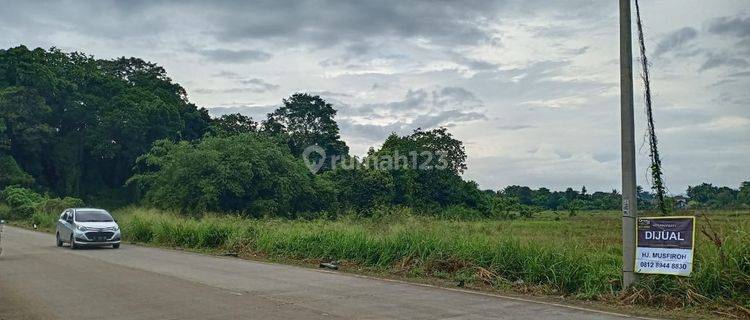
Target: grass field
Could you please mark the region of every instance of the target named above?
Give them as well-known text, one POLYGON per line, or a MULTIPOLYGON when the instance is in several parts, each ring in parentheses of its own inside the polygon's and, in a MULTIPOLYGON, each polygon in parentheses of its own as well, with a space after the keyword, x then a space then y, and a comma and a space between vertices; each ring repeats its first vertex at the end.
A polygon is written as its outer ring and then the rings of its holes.
MULTIPOLYGON (((620 292, 621 251, 620 246, 621 223, 619 212, 581 212, 572 217, 565 213, 545 212, 532 219, 458 221, 415 216, 408 209, 392 208, 376 213, 375 218, 344 217, 334 220, 258 220, 235 217, 207 215, 199 219, 182 217, 172 213, 137 207, 128 207, 115 212, 126 240, 156 245, 222 252, 235 252, 242 256, 297 261, 308 263, 337 260, 345 269, 390 275, 405 278, 436 279, 474 288, 566 296, 580 299, 668 307, 688 307, 715 308, 750 317, 750 300, 750 211, 706 211, 711 221, 699 216, 694 269, 691 277, 645 275, 637 288, 626 293, 620 292), (720 235, 722 242, 721 248, 699 231, 710 222, 712 227, 707 233, 720 235)), ((34 220, 46 227, 48 219, 35 216, 34 220)))
MULTIPOLYGON (((442 220, 412 215, 408 209, 389 209, 373 218, 346 217, 335 220, 253 220, 236 217, 205 216, 199 219, 191 219, 155 210, 139 208, 127 208, 116 212, 122 227, 124 236, 131 241, 178 247, 232 251, 242 255, 307 261, 312 262, 338 260, 346 267, 407 277, 444 279, 472 287, 487 287, 537 293, 572 296, 582 299, 597 299, 675 307, 709 304, 733 308, 743 313, 742 308, 750 308, 750 211, 708 211, 712 228, 722 239, 721 249, 703 234, 697 236, 694 272, 690 278, 651 275, 645 276, 637 289, 625 294, 619 293, 621 276, 620 221, 619 212, 583 212, 574 217, 549 212, 528 220, 491 220, 469 221, 442 220)), ((698 218, 698 230, 708 223, 705 218, 698 218)))

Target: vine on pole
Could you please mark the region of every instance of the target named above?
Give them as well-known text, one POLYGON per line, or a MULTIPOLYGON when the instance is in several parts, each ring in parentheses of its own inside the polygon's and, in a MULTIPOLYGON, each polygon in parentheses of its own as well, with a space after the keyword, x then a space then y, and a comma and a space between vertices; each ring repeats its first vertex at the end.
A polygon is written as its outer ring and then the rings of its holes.
POLYGON ((663 175, 660 158, 657 146, 657 138, 655 132, 650 85, 649 65, 646 53, 645 45, 642 22, 640 14, 639 1, 635 0, 636 13, 637 19, 637 25, 642 71, 641 77, 644 83, 645 92, 644 94, 648 127, 647 126, 650 151, 650 156, 651 164, 650 168, 652 179, 652 188, 656 193, 659 210, 664 215, 668 214, 665 202, 665 189, 662 175, 663 175))

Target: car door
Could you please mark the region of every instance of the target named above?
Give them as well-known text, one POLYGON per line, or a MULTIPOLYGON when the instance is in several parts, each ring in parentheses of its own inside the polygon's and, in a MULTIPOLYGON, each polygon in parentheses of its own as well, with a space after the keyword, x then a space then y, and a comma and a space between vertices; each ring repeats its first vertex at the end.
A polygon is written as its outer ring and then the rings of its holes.
POLYGON ((63 236, 63 225, 62 223, 65 219, 65 215, 66 217, 67 210, 64 210, 60 215, 57 222, 56 223, 56 230, 57 234, 59 234, 61 239, 65 239, 63 236))
POLYGON ((59 221, 59 223, 60 227, 58 229, 60 233, 60 238, 64 240, 68 240, 70 237, 72 233, 72 224, 69 222, 72 221, 72 210, 66 210, 63 214, 63 215, 59 221))

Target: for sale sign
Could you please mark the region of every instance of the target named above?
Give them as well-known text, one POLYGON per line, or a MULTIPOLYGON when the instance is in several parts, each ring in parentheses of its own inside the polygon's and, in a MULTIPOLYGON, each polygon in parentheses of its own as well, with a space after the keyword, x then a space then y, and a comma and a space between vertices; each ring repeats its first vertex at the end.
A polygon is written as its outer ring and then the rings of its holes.
POLYGON ((689 276, 692 270, 693 263, 695 218, 691 217, 640 217, 638 223, 636 248, 636 263, 635 268, 637 273, 665 274, 685 276, 689 276))

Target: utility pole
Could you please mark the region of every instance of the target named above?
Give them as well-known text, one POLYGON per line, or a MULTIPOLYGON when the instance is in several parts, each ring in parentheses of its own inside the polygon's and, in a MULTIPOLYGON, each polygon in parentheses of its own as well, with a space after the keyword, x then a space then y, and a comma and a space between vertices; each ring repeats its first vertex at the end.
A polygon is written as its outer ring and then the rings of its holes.
POLYGON ((634 271, 637 210, 635 158, 635 144, 633 94, 632 55, 631 24, 631 13, 630 0, 619 0, 620 34, 620 84, 621 94, 620 98, 621 110, 621 143, 622 177, 622 216, 623 290, 628 288, 635 283, 637 277, 634 271))

